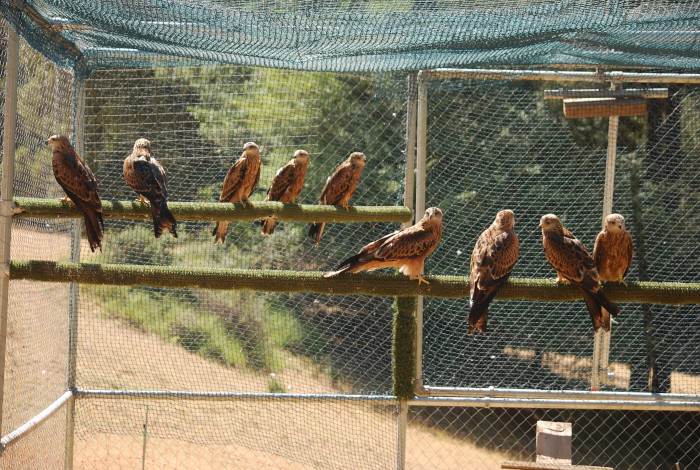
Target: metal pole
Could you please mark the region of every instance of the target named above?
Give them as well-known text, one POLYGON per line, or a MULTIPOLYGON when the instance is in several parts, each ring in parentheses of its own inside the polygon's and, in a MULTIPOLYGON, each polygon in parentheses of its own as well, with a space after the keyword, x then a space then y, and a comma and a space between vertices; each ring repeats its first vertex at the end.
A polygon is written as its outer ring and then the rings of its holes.
MULTIPOLYGON (((408 77, 408 93, 406 123, 406 138, 407 142, 406 153, 405 184, 404 205, 412 209, 414 208, 415 188, 415 168, 416 146, 416 124, 417 102, 417 73, 410 73, 408 77)), ((406 439, 408 407, 406 399, 401 399, 398 404, 399 410, 398 418, 397 441, 397 462, 396 466, 397 470, 404 470, 406 461, 406 439)), ((410 226, 412 221, 403 224, 404 228, 410 226)))
POLYGON ((406 463, 406 440, 408 404, 406 399, 401 399, 398 403, 399 410, 398 421, 397 446, 399 451, 397 454, 397 464, 396 466, 397 470, 404 470, 406 463))
POLYGON ((3 144, 2 177, 0 200, 0 255, 3 259, 0 259, 0 434, 2 433, 4 396, 4 381, 5 373, 9 291, 11 234, 13 207, 13 188, 16 139, 17 107, 17 96, 19 61, 19 36, 12 27, 8 27, 7 64, 6 75, 4 137, 3 144))
MULTIPOLYGON (((612 211, 615 174, 617 140, 619 121, 619 116, 609 116, 608 140, 603 204, 602 227, 605 227, 605 219, 612 211)), ((609 352, 611 331, 605 331, 601 329, 594 334, 594 346, 591 376, 591 391, 599 391, 601 383, 607 374, 609 362, 609 352)), ((619 82, 613 81, 611 85, 611 90, 616 90, 619 86, 619 82)), ((619 72, 610 74, 614 79, 618 77, 619 72)))
MULTIPOLYGON (((420 219, 425 211, 426 173, 427 145, 427 88, 424 76, 424 71, 418 72, 417 83, 416 145, 417 149, 415 201, 415 220, 420 219)), ((423 391, 422 362, 423 318, 423 296, 417 296, 416 309, 416 372, 415 376, 416 386, 416 394, 421 395, 423 391)))
MULTIPOLYGON (((71 282, 70 286, 69 317, 69 353, 68 376, 68 390, 76 391, 77 357, 79 306, 79 284, 71 282)), ((78 155, 84 156, 84 117, 85 83, 83 78, 76 78, 74 91, 75 97, 74 123, 75 147, 78 155)), ((68 470, 73 469, 74 453, 74 443, 75 401, 68 403, 66 414, 66 428, 65 459, 64 468, 68 470)), ((81 219, 75 217, 71 222, 71 262, 80 262, 81 234, 81 219)))
MULTIPOLYGON (((406 133, 407 144, 405 174, 405 185, 404 206, 414 209, 415 191, 415 169, 416 147, 416 124, 417 102, 417 73, 410 73, 408 79, 408 96, 406 122, 407 129, 406 133)), ((412 222, 402 224, 406 227, 410 226, 412 222)))
POLYGON ((502 79, 520 80, 567 81, 580 81, 604 83, 618 80, 622 82, 637 83, 651 83, 662 84, 671 83, 694 84, 700 83, 700 74, 664 73, 609 72, 603 71, 557 71, 549 70, 541 71, 506 69, 437 69, 422 72, 424 79, 433 78, 457 78, 466 79, 470 78, 504 80, 502 79))

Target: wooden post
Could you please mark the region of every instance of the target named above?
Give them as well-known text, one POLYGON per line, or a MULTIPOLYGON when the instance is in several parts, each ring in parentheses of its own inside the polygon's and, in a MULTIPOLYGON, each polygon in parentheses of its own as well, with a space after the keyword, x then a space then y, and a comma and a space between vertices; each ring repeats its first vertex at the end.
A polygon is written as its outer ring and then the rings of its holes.
POLYGON ((536 427, 536 462, 539 463, 571 464, 572 448, 572 423, 561 422, 538 421, 536 427))

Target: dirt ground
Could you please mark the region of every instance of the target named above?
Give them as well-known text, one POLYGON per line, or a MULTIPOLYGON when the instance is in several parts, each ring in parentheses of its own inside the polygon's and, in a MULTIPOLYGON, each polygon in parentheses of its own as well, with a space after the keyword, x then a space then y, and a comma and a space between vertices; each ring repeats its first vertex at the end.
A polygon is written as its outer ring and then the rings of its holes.
MULTIPOLYGON (((243 468, 248 469, 393 468, 396 451, 397 418, 394 407, 362 402, 326 402, 322 400, 298 401, 282 400, 271 403, 262 401, 208 402, 181 400, 103 399, 80 399, 76 406, 76 427, 75 468, 104 469, 141 467, 144 446, 143 428, 146 406, 149 414, 146 438, 146 468, 243 468)), ((145 381, 154 384, 156 376, 160 390, 183 390, 183 378, 177 371, 196 371, 198 385, 203 390, 218 390, 222 383, 241 384, 241 391, 263 391, 267 377, 223 366, 186 351, 177 345, 164 342, 154 335, 96 315, 85 319, 81 327, 80 376, 96 385, 112 374, 111 382, 115 389, 126 388, 145 381), (143 355, 142 345, 152 346, 152 354, 143 355), (118 373, 105 369, 105 363, 113 364, 118 373)), ((409 425, 407 433, 407 468, 412 469, 496 469, 507 456, 417 425, 409 425)), ((312 363, 302 360, 276 378, 296 393, 340 394, 325 375, 318 374, 312 363)))

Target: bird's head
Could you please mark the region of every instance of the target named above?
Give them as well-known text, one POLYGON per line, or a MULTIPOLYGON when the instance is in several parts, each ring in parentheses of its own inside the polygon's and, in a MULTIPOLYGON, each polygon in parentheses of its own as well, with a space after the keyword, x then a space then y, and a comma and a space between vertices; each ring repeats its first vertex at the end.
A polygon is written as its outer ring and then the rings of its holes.
POLYGON ((539 227, 543 232, 563 232, 563 224, 557 216, 553 214, 547 214, 541 217, 539 227))
POLYGON ((512 230, 514 227, 514 212, 511 210, 505 209, 507 210, 502 210, 498 212, 495 219, 495 223, 500 229, 505 230, 512 230))
POLYGON ((431 207, 427 209, 426 210, 423 217, 424 220, 433 220, 439 222, 443 221, 442 220, 443 213, 442 212, 439 208, 435 207, 431 207))
POLYGON ((62 135, 52 135, 49 139, 45 141, 45 145, 52 147, 53 150, 60 151, 72 151, 73 148, 68 138, 62 135))
POLYGON ((363 153, 359 152, 353 152, 349 157, 351 161, 354 165, 362 167, 365 163, 366 161, 366 157, 363 153))
POLYGON ((259 149, 258 145, 253 142, 246 142, 244 146, 244 153, 247 157, 258 156, 259 156, 259 149))
POLYGON ((625 230, 625 220, 623 216, 619 214, 611 214, 606 217, 605 222, 605 230, 615 233, 625 230))
POLYGON ((150 141, 144 138, 139 138, 135 143, 133 149, 133 154, 135 155, 144 156, 147 160, 150 159, 150 141))
POLYGON ((307 151, 300 149, 294 153, 294 159, 296 163, 308 163, 309 159, 309 155, 307 151))

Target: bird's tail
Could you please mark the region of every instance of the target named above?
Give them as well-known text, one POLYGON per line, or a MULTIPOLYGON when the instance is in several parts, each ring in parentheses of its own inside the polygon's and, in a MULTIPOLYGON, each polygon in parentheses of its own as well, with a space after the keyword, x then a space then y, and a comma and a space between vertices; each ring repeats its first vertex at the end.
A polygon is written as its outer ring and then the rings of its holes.
POLYGON ((215 236, 215 240, 214 244, 223 244, 225 240, 228 228, 229 221, 218 221, 215 226, 212 232, 212 235, 215 236))
POLYGON ((319 245, 325 227, 325 223, 315 223, 310 226, 308 236, 316 240, 315 246, 319 245))
POLYGON ((328 278, 336 276, 343 273, 354 273, 360 271, 362 267, 365 263, 360 261, 361 254, 358 254, 344 261, 333 271, 324 272, 323 275, 324 278, 328 278))
POLYGON ((174 238, 178 238, 176 230, 177 226, 177 222, 173 215, 167 206, 167 202, 164 198, 161 202, 151 202, 151 209, 154 228, 154 232, 155 238, 159 238, 166 229, 171 233, 174 238))
POLYGON ((77 203, 74 201, 84 216, 87 237, 92 252, 94 252, 97 247, 102 251, 102 244, 103 234, 102 230, 104 226, 102 213, 91 206, 82 202, 76 198, 77 203))
POLYGON ((598 331, 601 327, 606 331, 610 331, 610 315, 617 316, 619 309, 616 304, 609 299, 601 289, 595 292, 583 290, 583 296, 591 317, 595 331, 598 331))
POLYGON ((271 236, 274 232, 274 231, 276 224, 276 220, 272 217, 267 217, 269 218, 262 219, 262 232, 263 236, 271 236))
POLYGON ((486 332, 488 312, 488 308, 501 286, 505 281, 504 279, 502 282, 493 285, 484 290, 475 286, 470 301, 470 309, 468 317, 469 331, 467 333, 471 335, 474 331, 478 330, 485 334, 486 332))

